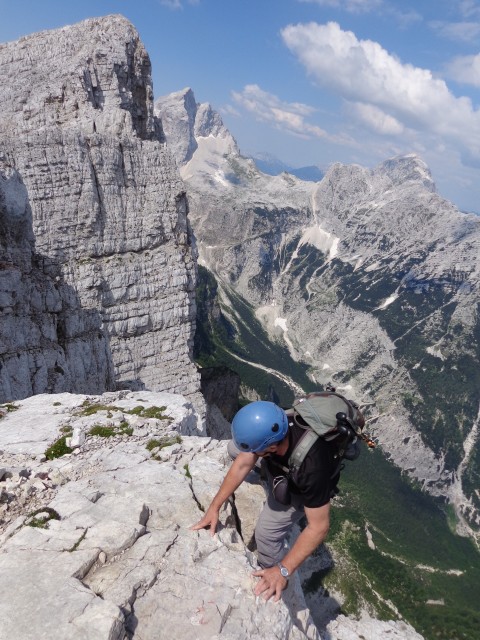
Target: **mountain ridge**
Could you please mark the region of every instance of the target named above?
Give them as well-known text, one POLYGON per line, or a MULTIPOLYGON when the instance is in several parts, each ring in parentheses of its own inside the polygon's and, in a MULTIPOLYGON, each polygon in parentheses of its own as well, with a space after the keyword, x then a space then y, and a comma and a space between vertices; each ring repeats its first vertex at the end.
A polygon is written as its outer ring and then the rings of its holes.
MULTIPOLYGON (((231 144, 227 149, 221 142, 230 136, 223 127, 220 140, 213 135, 198 140, 199 147, 187 163, 178 162, 189 193, 190 213, 201 263, 212 271, 225 298, 230 290, 242 296, 253 308, 274 341, 279 340, 288 347, 294 359, 307 365, 311 379, 321 386, 330 381, 368 405, 372 428, 393 460, 428 490, 455 502, 460 530, 474 535, 480 524, 479 482, 475 448, 465 452, 463 443, 468 433, 475 434, 480 401, 475 364, 480 355, 478 298, 480 238, 480 219, 472 214, 464 214, 438 194, 427 165, 414 153, 388 160, 369 170, 357 165, 333 164, 319 183, 307 183, 286 174, 273 177, 263 174, 231 144)), ((155 105, 157 114, 162 117, 162 100, 155 105)))

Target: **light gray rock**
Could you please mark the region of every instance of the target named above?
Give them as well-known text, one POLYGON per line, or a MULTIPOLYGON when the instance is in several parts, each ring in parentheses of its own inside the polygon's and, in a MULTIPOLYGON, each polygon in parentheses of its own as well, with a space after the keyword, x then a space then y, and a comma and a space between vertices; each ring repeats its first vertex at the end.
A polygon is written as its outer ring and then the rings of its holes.
POLYGON ((34 393, 68 391, 99 393, 117 387, 158 390, 191 395, 201 407, 198 375, 191 358, 195 314, 194 293, 195 282, 194 255, 188 223, 185 190, 170 152, 165 147, 160 121, 154 116, 150 60, 133 26, 122 16, 115 15, 29 36, 0 46, 0 214, 12 227, 17 221, 16 245, 1 246, 0 303, 2 316, 0 354, 2 360, 0 402, 25 397, 34 393), (32 274, 29 268, 32 259, 37 267, 32 274), (31 214, 33 234, 27 219, 31 214))
MULTIPOLYGON (((68 638, 123 639, 134 633, 146 640, 160 637, 203 638, 320 640, 300 592, 277 605, 255 599, 251 574, 256 565, 254 557, 246 548, 234 523, 260 507, 265 493, 259 485, 245 486, 237 499, 236 517, 228 504, 223 511, 220 532, 213 538, 207 531, 193 532, 188 528, 203 515, 198 504, 206 504, 216 491, 226 471, 226 444, 199 436, 182 436, 182 442, 172 447, 168 462, 156 461, 146 447, 150 437, 132 434, 126 439, 117 439, 112 450, 109 438, 87 437, 78 457, 33 463, 36 473, 49 472, 56 465, 69 475, 69 481, 56 489, 54 497, 37 513, 39 519, 48 507, 60 518, 48 520, 46 528, 32 528, 20 516, 6 528, 0 540, 0 614, 5 623, 1 631, 6 640, 27 640, 35 628, 36 637, 52 640, 68 638)), ((167 437, 184 429, 192 431, 191 414, 200 419, 183 397, 141 392, 145 406, 153 407, 162 399, 166 414, 176 414, 170 422, 158 420, 158 437, 167 437)), ((109 418, 104 410, 90 416, 78 416, 86 399, 114 407, 122 406, 126 417, 130 406, 139 404, 139 393, 119 393, 96 398, 77 397, 61 394, 62 416, 70 415, 72 424, 79 420, 105 423, 109 418)), ((18 411, 10 416, 21 430, 22 414, 35 402, 39 416, 39 430, 45 438, 52 438, 47 424, 54 413, 53 396, 45 395, 23 400, 18 411)), ((24 455, 17 442, 9 444, 9 430, 0 430, 0 442, 12 458, 24 455)), ((30 512, 31 503, 23 507, 30 512)))
MULTIPOLYGON (((136 430, 126 438, 104 438, 88 435, 77 456, 32 462, 33 482, 45 481, 61 470, 66 482, 56 485, 53 494, 39 502, 30 494, 11 522, 0 521, 0 611, 3 640, 29 640, 35 628, 35 638, 53 640, 76 639, 125 640, 133 635, 146 640, 157 640, 160 636, 196 640, 251 640, 321 640, 304 598, 299 579, 295 574, 280 603, 267 602, 253 595, 255 556, 245 545, 251 541, 255 521, 265 499, 264 489, 258 481, 244 483, 235 494, 235 500, 225 505, 217 534, 213 538, 208 531, 193 532, 188 528, 202 517, 202 510, 216 492, 230 463, 225 442, 195 435, 181 435, 181 441, 162 449, 170 454, 161 462, 147 447, 152 434, 138 435, 136 430), (44 523, 44 528, 29 526, 33 518, 44 523)), ((58 414, 86 434, 91 424, 107 425, 109 413, 122 412, 124 418, 133 417, 128 411, 139 406, 140 393, 121 392, 97 397, 76 396, 69 394, 35 396, 19 403, 20 408, 9 416, 20 432, 30 404, 37 409, 39 431, 45 442, 53 440, 49 421, 58 414), (91 415, 78 415, 87 408, 98 407, 91 415)), ((166 393, 142 392, 141 399, 146 409, 162 405, 171 421, 156 419, 157 438, 169 439, 174 434, 193 433, 192 416, 201 429, 201 419, 184 397, 166 393)), ((356 630, 368 637, 381 637, 384 632, 409 640, 421 638, 410 627, 399 622, 379 622, 365 615, 359 622, 340 616, 327 627, 328 640, 348 640, 356 630)), ((22 469, 24 453, 20 441, 9 442, 12 431, 1 428, 0 443, 13 468, 22 469)))

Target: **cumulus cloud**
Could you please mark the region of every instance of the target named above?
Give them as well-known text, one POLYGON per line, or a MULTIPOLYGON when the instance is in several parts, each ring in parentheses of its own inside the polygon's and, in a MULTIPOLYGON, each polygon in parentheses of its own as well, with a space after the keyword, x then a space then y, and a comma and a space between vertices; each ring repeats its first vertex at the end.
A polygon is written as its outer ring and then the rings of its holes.
POLYGON ((370 11, 378 8, 383 4, 383 0, 299 0, 299 2, 306 3, 318 4, 319 6, 336 8, 340 9, 344 9, 350 12, 355 13, 369 12, 370 11))
POLYGON ((354 107, 362 119, 372 122, 376 114, 381 119, 376 129, 398 131, 402 126, 426 135, 433 135, 458 147, 464 157, 480 157, 480 112, 474 109, 471 100, 466 97, 455 98, 443 80, 434 77, 430 71, 402 63, 399 59, 390 54, 377 43, 369 40, 358 40, 354 33, 342 30, 336 22, 323 25, 313 23, 288 26, 281 31, 284 42, 304 66, 311 77, 320 85, 326 87, 350 103, 360 103, 362 107, 354 107))
POLYGON ((351 103, 348 110, 356 119, 361 121, 371 130, 381 135, 396 136, 403 134, 406 128, 394 117, 386 113, 381 109, 374 105, 361 103, 351 103))
POLYGON ((315 137, 322 138, 329 138, 328 134, 321 128, 309 122, 305 119, 316 111, 313 107, 300 103, 289 103, 281 101, 278 97, 261 89, 257 84, 245 85, 242 92, 232 92, 232 97, 235 103, 255 115, 257 119, 271 124, 276 127, 294 135, 307 139, 315 137))

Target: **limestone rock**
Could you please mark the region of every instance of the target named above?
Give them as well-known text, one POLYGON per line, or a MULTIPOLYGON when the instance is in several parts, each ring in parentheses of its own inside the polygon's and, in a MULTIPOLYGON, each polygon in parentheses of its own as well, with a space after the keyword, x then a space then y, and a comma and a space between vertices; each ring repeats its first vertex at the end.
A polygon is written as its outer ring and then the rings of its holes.
POLYGON ((65 281, 60 268, 51 265, 46 269, 45 258, 35 252, 31 210, 27 190, 18 173, 7 161, 0 159, 0 226, 2 231, 0 239, 0 312, 2 317, 0 351, 0 403, 46 391, 56 393, 74 388, 80 391, 101 392, 113 386, 113 368, 107 336, 103 328, 100 314, 97 310, 83 308, 77 294, 65 281))
MULTIPOLYGON (((252 500, 239 498, 236 513, 226 504, 218 534, 213 538, 207 531, 191 532, 188 527, 202 517, 199 505, 212 498, 225 474, 227 461, 225 443, 184 433, 202 433, 198 415, 184 398, 164 393, 122 392, 103 396, 39 395, 21 402, 19 410, 4 417, 0 437, 4 460, 21 466, 26 456, 21 437, 12 442, 12 435, 28 422, 28 410, 37 409, 38 441, 51 442, 54 438, 52 420, 60 418, 74 428, 80 428, 88 435, 77 457, 66 455, 42 463, 30 458, 31 473, 52 475, 54 468, 62 472, 68 480, 38 507, 38 516, 53 514, 43 527, 31 527, 20 516, 5 528, 0 541, 0 612, 2 619, 2 636, 9 640, 28 640, 34 627, 51 639, 82 638, 122 640, 134 633, 147 640, 160 637, 202 638, 320 640, 300 592, 279 604, 266 604, 253 596, 251 571, 256 567, 254 555, 246 549, 236 525, 252 500), (90 434, 91 425, 106 427, 118 412, 134 425, 131 433, 108 437, 90 434), (155 458, 147 446, 152 438, 164 439, 171 456, 163 462, 155 458), (158 417, 142 427, 135 423, 139 406, 158 417), (169 438, 180 436, 176 444, 168 445, 169 438)), ((264 491, 259 485, 244 488, 255 500, 255 509, 260 508, 264 491)), ((23 508, 24 513, 34 511, 33 497, 23 508)))
POLYGON ((135 29, 123 16, 113 15, 26 37, 0 46, 0 149, 1 159, 0 202, 3 217, 20 217, 16 248, 2 247, 2 281, 0 297, 3 318, 0 351, 4 361, 1 399, 11 400, 46 391, 102 392, 114 387, 178 392, 198 398, 199 378, 191 359, 195 315, 194 292, 195 282, 194 257, 187 217, 188 206, 184 187, 170 152, 165 147, 160 121, 154 116, 150 61, 135 29), (43 290, 27 277, 26 264, 31 258, 34 243, 36 269, 32 280, 47 279, 43 290), (13 287, 19 288, 20 299, 12 306, 13 287), (44 315, 38 324, 33 321, 37 310, 44 315), (11 353, 21 354, 15 368, 11 353), (33 233, 26 222, 31 210, 33 233), (24 323, 16 333, 11 324, 24 323))
MULTIPOLYGON (((321 640, 302 593, 299 576, 295 575, 279 603, 266 603, 253 595, 255 561, 253 535, 255 522, 266 496, 257 474, 253 473, 223 508, 218 532, 213 538, 208 531, 193 532, 188 528, 202 517, 202 511, 214 496, 230 463, 225 442, 205 437, 203 423, 189 400, 169 393, 121 392, 92 396, 67 394, 35 396, 17 403, 17 410, 1 418, 0 495, 7 494, 4 513, 0 512, 0 614, 2 621, 2 640, 29 640, 33 629, 51 640, 77 639, 124 640, 136 635, 146 640, 168 637, 196 640, 216 638, 226 640, 321 640), (86 435, 75 456, 69 453, 44 461, 31 454, 48 446, 69 430, 86 435), (46 489, 22 494, 29 484, 42 483, 46 489), (150 443, 161 442, 160 457, 150 443)), ((347 640, 354 637, 381 637, 383 633, 407 640, 421 640, 411 627, 399 621, 379 622, 365 615, 359 622, 339 615, 324 631, 330 640, 347 640)), ((317 611, 325 604, 317 599, 314 605, 317 611)))

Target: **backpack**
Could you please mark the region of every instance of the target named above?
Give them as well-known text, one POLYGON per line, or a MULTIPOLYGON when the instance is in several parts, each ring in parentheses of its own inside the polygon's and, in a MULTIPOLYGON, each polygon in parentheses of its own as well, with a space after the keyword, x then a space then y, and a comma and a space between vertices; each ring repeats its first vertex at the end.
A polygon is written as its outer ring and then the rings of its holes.
POLYGON ((273 463, 282 470, 284 475, 280 475, 272 478, 272 490, 274 498, 282 504, 289 505, 291 500, 289 485, 289 479, 296 483, 298 472, 302 463, 312 446, 321 437, 335 445, 334 457, 337 463, 331 477, 333 487, 331 498, 338 492, 337 483, 339 479, 344 459, 355 460, 360 454, 360 443, 362 439, 371 449, 376 446, 372 439, 363 431, 365 420, 357 404, 341 395, 335 392, 335 388, 329 385, 325 391, 311 393, 295 399, 292 408, 286 410, 286 415, 305 431, 297 443, 288 460, 288 468, 276 462, 273 463))
POLYGON ((334 387, 327 387, 327 391, 314 392, 295 399, 292 408, 286 411, 287 415, 292 418, 297 425, 303 428, 305 432, 291 454, 288 464, 290 471, 290 476, 294 478, 312 445, 321 437, 328 441, 332 441, 336 446, 335 458, 339 461, 338 470, 343 459, 354 460, 360 455, 360 440, 365 441, 369 447, 375 447, 374 443, 367 434, 362 433, 366 422, 356 403, 335 392, 334 387))

